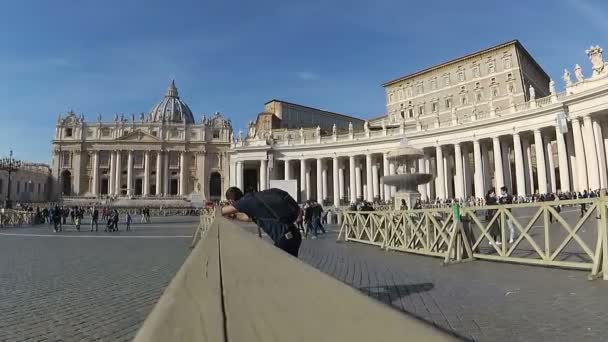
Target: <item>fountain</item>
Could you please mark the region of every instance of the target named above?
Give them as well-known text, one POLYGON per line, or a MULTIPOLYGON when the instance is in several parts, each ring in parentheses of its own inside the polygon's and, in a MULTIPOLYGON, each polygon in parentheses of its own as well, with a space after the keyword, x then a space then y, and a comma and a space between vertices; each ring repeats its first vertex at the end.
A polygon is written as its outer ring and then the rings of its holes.
POLYGON ((384 176, 384 184, 397 187, 394 200, 395 210, 400 209, 402 199, 405 199, 409 209, 412 209, 417 200, 420 199, 420 194, 417 189, 418 185, 425 184, 432 180, 433 175, 428 173, 417 173, 414 166, 408 171, 408 162, 416 162, 419 157, 424 155, 423 151, 410 146, 404 138, 399 147, 388 153, 387 157, 389 161, 393 161, 397 166, 397 174, 393 175, 384 176))

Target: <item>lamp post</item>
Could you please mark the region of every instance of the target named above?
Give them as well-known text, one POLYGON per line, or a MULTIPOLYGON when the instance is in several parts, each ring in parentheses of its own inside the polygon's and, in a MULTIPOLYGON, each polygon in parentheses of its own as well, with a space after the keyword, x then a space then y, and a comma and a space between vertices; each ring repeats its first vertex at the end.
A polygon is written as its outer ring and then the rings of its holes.
POLYGON ((18 171, 22 166, 22 162, 13 158, 13 152, 11 149, 9 156, 4 158, 0 159, 0 170, 6 171, 8 173, 7 196, 4 204, 4 208, 8 209, 12 209, 11 197, 10 199, 11 193, 11 174, 18 171))

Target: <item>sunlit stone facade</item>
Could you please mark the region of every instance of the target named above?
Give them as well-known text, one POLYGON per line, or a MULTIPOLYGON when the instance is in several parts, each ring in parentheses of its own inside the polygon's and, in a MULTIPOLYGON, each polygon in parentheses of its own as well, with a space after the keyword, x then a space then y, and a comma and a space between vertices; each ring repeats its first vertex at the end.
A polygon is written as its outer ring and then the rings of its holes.
MULTIPOLYGON (((608 67, 604 61, 601 47, 592 47, 586 51, 592 70, 585 73, 577 63, 571 76, 567 69, 562 77, 566 91, 557 92, 555 84, 518 41, 510 41, 385 83, 387 113, 383 116, 358 125, 323 127, 316 125, 282 125, 278 116, 264 135, 257 132, 257 126, 252 124, 248 136, 239 135, 230 148, 230 183, 249 190, 267 189, 270 179, 296 179, 299 187, 299 200, 318 199, 337 205, 362 200, 392 199, 395 190, 383 184, 383 176, 396 173, 395 166, 387 161, 387 153, 405 138, 413 146, 424 151, 424 155, 411 162, 410 169, 433 174, 434 180, 418 189, 424 199, 467 198, 483 198, 487 189, 507 186, 512 193, 523 196, 539 193, 604 189, 608 188, 608 67)), ((360 122, 355 118, 350 118, 351 123, 360 122)))
POLYGON ((231 122, 218 113, 208 118, 203 116, 197 124, 190 109, 180 98, 173 81, 162 99, 149 113, 125 116, 116 114, 112 121, 104 121, 100 115, 95 122, 87 122, 82 115, 71 112, 58 118, 53 144, 52 170, 55 175, 56 191, 64 196, 82 196, 91 197, 110 196, 167 198, 174 197, 201 201, 205 199, 220 199, 228 184, 228 161, 227 154, 232 134, 231 122))

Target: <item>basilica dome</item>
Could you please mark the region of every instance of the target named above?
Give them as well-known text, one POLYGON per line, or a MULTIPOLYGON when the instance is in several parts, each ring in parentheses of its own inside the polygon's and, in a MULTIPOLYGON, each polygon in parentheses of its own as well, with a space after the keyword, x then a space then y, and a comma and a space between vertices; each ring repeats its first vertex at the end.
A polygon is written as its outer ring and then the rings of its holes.
POLYGON ((154 107, 150 113, 150 116, 153 122, 168 122, 181 123, 194 124, 194 117, 189 107, 179 98, 177 89, 173 80, 167 90, 166 94, 159 104, 154 107))

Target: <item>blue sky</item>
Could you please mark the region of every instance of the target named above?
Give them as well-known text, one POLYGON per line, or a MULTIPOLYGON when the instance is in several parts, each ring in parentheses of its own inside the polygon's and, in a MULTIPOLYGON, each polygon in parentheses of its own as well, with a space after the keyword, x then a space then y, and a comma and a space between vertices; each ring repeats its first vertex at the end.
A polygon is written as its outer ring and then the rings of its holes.
POLYGON ((362 117, 372 117, 384 113, 383 82, 434 64, 511 39, 519 39, 561 88, 562 69, 579 63, 588 76, 590 68, 584 50, 593 43, 608 48, 608 2, 595 0, 515 1, 423 1, 375 0, 241 1, 73 0, 35 1, 3 1, 0 17, 0 104, 0 155, 6 155, 11 147, 18 158, 43 162, 50 161, 51 141, 57 116, 72 109, 93 121, 100 112, 108 120, 116 114, 148 112, 162 97, 171 79, 175 79, 181 95, 199 119, 202 113, 210 114, 217 110, 231 118, 236 130, 241 129, 261 111, 265 101, 275 98, 362 117))

